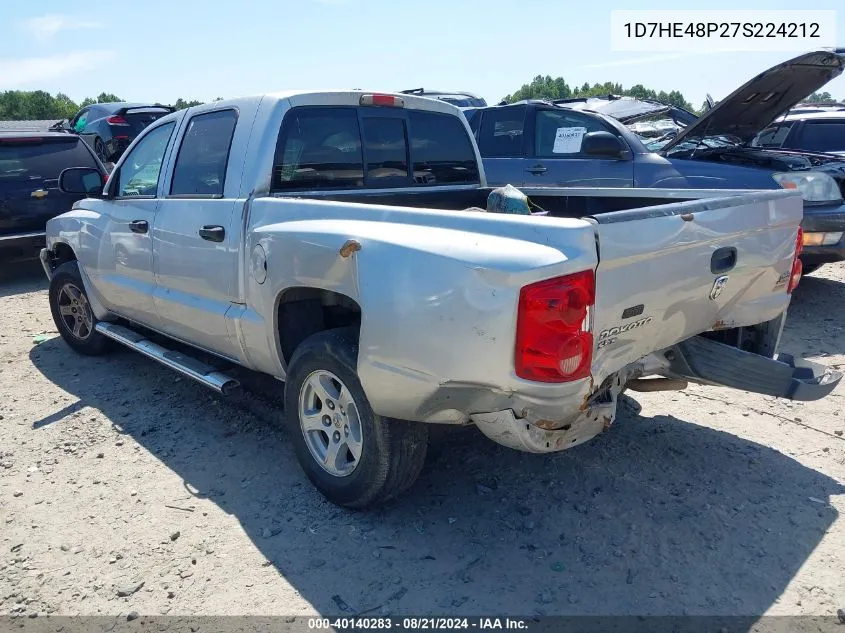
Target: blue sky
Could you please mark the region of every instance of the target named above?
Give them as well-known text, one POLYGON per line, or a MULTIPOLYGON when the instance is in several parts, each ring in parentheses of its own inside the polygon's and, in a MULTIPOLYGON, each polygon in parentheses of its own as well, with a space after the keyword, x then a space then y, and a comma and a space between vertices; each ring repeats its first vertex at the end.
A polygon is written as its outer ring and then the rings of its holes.
MULTIPOLYGON (((391 90, 419 87, 476 92, 493 103, 539 74, 564 77, 571 85, 609 81, 630 85, 640 83, 657 90, 679 89, 697 107, 708 92, 718 100, 760 71, 794 56, 796 52, 687 54, 679 53, 611 53, 609 31, 611 9, 678 9, 678 2, 574 2, 570 0, 422 0, 244 0, 224 3, 220 0, 145 0, 139 3, 76 3, 85 10, 73 11, 74 3, 44 0, 32 2, 4 2, 0 34, 0 89, 62 91, 77 101, 107 90, 127 100, 171 102, 178 98, 206 100, 287 89, 353 88, 391 90)), ((743 2, 714 0, 697 6, 710 9, 794 9, 800 5, 792 1, 743 2)), ((845 76, 822 88, 845 100, 845 76)), ((837 14, 838 46, 845 46, 845 12, 837 14)), ((804 8, 837 9, 841 1, 815 0, 804 8)))

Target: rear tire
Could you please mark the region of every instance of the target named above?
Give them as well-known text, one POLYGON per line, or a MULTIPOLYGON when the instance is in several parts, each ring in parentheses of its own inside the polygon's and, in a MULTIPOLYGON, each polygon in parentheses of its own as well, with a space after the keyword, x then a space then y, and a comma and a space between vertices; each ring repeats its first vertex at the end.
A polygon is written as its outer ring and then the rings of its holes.
POLYGON ((297 347, 289 364, 285 385, 285 418, 299 463, 312 484, 332 503, 347 508, 362 509, 377 506, 399 495, 413 485, 422 470, 428 446, 428 426, 422 423, 392 420, 375 414, 372 410, 356 373, 358 346, 355 329, 339 328, 314 334, 297 347))
POLYGON ((100 138, 96 138, 94 144, 94 150, 101 162, 105 163, 109 162, 107 154, 107 150, 105 144, 100 138))
POLYGON ((93 313, 76 261, 70 261, 61 265, 55 270, 50 282, 48 293, 48 299, 54 322, 60 334, 67 344, 78 353, 92 356, 101 354, 106 351, 109 339, 96 331, 96 325, 99 321, 93 313))

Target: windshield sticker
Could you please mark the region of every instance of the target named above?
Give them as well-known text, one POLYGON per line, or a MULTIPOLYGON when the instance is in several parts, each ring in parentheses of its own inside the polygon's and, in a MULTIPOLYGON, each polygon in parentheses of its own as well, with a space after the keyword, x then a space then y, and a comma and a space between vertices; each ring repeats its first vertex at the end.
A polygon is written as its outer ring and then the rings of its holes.
POLYGON ((558 154, 580 153, 583 138, 587 131, 586 127, 562 127, 557 129, 553 149, 553 153, 558 154))

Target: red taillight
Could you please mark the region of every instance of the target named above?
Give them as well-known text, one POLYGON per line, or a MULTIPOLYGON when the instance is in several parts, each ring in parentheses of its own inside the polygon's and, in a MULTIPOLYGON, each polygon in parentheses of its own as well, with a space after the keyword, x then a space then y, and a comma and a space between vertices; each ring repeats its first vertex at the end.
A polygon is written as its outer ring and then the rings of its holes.
POLYGON ((358 103, 363 106, 370 105, 396 107, 404 107, 404 99, 396 96, 383 94, 362 94, 358 103))
POLYGON ((595 282, 593 270, 589 270, 532 284, 522 288, 519 298, 516 339, 515 370, 518 377, 532 381, 555 383, 572 381, 586 377, 590 374, 593 346, 593 335, 589 330, 590 309, 595 301, 595 282))
POLYGON ((111 125, 124 126, 128 126, 129 124, 123 116, 117 115, 107 117, 106 121, 111 125))
POLYGON ((787 289, 787 293, 791 294, 798 285, 801 278, 803 268, 801 260, 799 258, 803 249, 803 230, 800 226, 797 233, 797 237, 790 278, 787 289))

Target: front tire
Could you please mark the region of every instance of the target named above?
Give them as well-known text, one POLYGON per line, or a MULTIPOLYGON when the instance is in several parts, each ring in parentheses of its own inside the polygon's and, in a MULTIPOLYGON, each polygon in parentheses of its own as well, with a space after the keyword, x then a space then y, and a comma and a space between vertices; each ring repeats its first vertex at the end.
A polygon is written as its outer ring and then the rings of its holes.
POLYGON ((358 346, 355 331, 346 327, 316 333, 297 346, 289 364, 285 385, 285 417, 299 463, 312 484, 331 502, 342 507, 360 509, 377 506, 401 494, 415 482, 423 466, 428 444, 428 429, 425 424, 387 419, 375 414, 372 410, 356 373, 358 346))
POLYGON ((103 354, 106 350, 108 339, 94 329, 99 321, 93 313, 76 261, 70 261, 61 265, 55 270, 50 282, 48 298, 53 319, 60 334, 67 344, 78 353, 91 356, 103 354))

